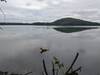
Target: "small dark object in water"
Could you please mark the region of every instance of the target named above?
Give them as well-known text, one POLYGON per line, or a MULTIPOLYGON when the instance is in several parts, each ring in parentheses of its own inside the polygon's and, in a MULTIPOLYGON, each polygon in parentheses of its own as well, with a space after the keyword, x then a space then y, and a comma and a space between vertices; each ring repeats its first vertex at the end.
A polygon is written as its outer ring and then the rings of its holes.
POLYGON ((40 48, 41 51, 40 52, 41 54, 49 50, 47 49, 40 48))

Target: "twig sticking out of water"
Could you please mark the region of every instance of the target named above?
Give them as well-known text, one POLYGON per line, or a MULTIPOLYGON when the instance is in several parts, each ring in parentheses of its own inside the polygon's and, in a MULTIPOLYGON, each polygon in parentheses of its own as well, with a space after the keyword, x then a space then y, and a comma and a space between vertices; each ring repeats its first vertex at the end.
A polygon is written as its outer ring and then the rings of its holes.
POLYGON ((46 66, 44 58, 43 60, 43 66, 45 74, 45 75, 49 75, 48 74, 46 66))
POLYGON ((55 75, 55 66, 53 62, 52 63, 52 74, 55 75))
POLYGON ((79 53, 77 53, 71 65, 67 71, 66 70, 65 75, 67 75, 69 72, 73 67, 73 66, 75 63, 79 55, 79 53))

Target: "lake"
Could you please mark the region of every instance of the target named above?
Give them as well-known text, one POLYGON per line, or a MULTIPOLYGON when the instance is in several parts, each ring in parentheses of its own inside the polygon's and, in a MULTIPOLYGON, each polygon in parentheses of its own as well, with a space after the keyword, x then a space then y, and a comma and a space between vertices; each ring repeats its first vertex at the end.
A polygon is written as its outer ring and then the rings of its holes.
POLYGON ((15 25, 17 26, 0 26, 2 28, 0 31, 0 70, 5 71, 13 72, 18 73, 25 73, 31 71, 33 72, 33 75, 40 75, 42 71, 42 64, 41 62, 43 57, 48 61, 46 61, 48 68, 49 66, 48 70, 51 70, 51 66, 50 68, 52 57, 54 56, 58 57, 60 60, 69 66, 72 61, 73 60, 76 53, 77 52, 81 53, 80 54, 79 58, 76 63, 75 65, 75 69, 78 66, 82 66, 82 73, 81 71, 80 75, 95 75, 100 73, 100 29, 93 29, 79 32, 69 33, 64 33, 57 31, 53 29, 56 26, 51 27, 45 26, 19 26, 15 25), (47 54, 41 57, 40 50, 40 48, 48 48, 49 50, 47 54))

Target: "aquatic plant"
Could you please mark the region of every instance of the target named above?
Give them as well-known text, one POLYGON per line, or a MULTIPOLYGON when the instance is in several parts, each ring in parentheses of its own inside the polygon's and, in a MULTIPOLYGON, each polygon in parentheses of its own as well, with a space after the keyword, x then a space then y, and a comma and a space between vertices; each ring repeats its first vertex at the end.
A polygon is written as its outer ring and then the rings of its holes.
MULTIPOLYGON (((77 52, 75 57, 70 66, 67 70, 66 67, 58 58, 54 56, 52 62, 52 75, 59 75, 60 72, 58 71, 62 71, 62 75, 78 75, 78 72, 81 71, 82 66, 81 68, 81 66, 74 70, 73 71, 73 67, 77 59, 78 59, 79 53, 77 52)), ((48 67, 47 69, 44 57, 42 60, 44 72, 43 73, 43 75, 50 75, 49 74, 47 71, 48 67), (44 73, 45 73, 46 74, 44 74, 44 73)), ((42 55, 46 52, 48 52, 48 49, 46 49, 40 48, 41 51, 40 52, 42 55)))

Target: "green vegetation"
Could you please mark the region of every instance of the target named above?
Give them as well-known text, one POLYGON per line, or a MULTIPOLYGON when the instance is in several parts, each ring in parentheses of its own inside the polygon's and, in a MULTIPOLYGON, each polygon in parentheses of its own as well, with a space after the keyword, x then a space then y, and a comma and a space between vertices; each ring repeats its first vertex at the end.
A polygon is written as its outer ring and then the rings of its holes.
POLYGON ((75 27, 71 28, 60 27, 58 28, 53 28, 56 30, 62 32, 69 33, 82 31, 92 29, 96 29, 98 27, 88 28, 90 27, 86 28, 85 27, 75 28, 77 27, 73 28, 75 27))

